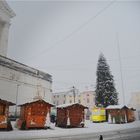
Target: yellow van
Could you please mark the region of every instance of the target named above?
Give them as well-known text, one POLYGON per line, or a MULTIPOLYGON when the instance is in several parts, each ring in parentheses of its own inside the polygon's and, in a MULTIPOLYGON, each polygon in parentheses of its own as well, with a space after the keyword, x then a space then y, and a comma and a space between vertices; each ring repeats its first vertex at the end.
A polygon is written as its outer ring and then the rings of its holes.
POLYGON ((92 116, 91 114, 90 120, 93 122, 102 122, 106 121, 106 113, 105 108, 99 107, 94 107, 92 111, 92 116))

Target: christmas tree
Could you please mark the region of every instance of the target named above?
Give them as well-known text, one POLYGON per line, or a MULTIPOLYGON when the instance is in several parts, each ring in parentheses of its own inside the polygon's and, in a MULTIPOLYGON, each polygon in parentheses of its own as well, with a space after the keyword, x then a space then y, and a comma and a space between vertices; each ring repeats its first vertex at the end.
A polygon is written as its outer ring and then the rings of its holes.
POLYGON ((100 106, 107 107, 109 105, 117 105, 118 103, 118 93, 116 91, 114 84, 113 76, 110 71, 109 65, 107 63, 105 58, 103 54, 100 54, 97 66, 97 70, 96 75, 97 75, 96 84, 96 88, 95 93, 96 91, 95 102, 96 106, 100 106))

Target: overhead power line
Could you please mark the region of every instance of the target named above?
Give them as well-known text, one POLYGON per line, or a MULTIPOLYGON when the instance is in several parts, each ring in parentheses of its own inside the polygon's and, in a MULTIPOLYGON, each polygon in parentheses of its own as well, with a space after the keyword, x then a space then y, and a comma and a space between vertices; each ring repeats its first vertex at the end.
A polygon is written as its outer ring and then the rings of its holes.
POLYGON ((112 1, 102 9, 101 10, 97 12, 97 14, 93 16, 88 20, 85 22, 80 26, 66 36, 62 39, 57 41, 52 45, 39 53, 31 57, 30 57, 28 61, 29 61, 37 57, 42 54, 44 54, 57 47, 59 46, 57 45, 65 41, 66 40, 67 40, 71 37, 76 33, 78 32, 84 27, 92 21, 94 20, 101 14, 106 10, 113 4, 114 4, 116 0, 114 0, 112 1))
MULTIPOLYGON (((63 68, 67 67, 65 68, 71 67, 69 68, 75 67, 76 68, 80 66, 83 66, 92 65, 96 62, 98 61, 95 59, 91 60, 93 61, 88 61, 84 63, 80 63, 70 64, 65 64, 67 65, 63 64, 54 65, 44 66, 42 67, 41 65, 40 68, 54 69, 59 68, 63 68)), ((122 62, 123 61, 127 60, 131 60, 135 58, 137 59, 137 57, 140 57, 140 55, 137 55, 133 56, 121 57, 122 62)), ((113 62, 111 61, 115 62, 113 61, 119 62, 119 59, 117 58, 115 59, 107 59, 108 62, 113 62)), ((133 66, 129 66, 133 68, 135 67, 133 66)))
POLYGON ((121 56, 119 42, 119 38, 118 34, 116 34, 117 44, 118 52, 119 60, 120 68, 121 80, 121 84, 123 97, 123 103, 125 106, 125 98, 124 85, 123 76, 122 69, 122 65, 121 56))

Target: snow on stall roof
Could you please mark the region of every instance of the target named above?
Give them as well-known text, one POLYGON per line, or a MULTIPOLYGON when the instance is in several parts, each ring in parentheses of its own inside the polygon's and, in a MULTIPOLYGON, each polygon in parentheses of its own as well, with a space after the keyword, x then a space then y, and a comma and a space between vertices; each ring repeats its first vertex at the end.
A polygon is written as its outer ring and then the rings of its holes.
POLYGON ((44 100, 45 99, 38 99, 33 101, 27 102, 19 105, 17 106, 22 106, 34 103, 39 102, 44 102, 52 106, 56 106, 55 105, 49 102, 44 100))
POLYGON ((128 108, 126 105, 108 105, 110 106, 106 107, 106 109, 121 109, 125 107, 128 108))
POLYGON ((77 103, 70 103, 68 104, 64 104, 56 106, 56 108, 64 108, 75 105, 79 105, 85 108, 89 108, 81 104, 77 103))
POLYGON ((1 104, 12 106, 16 104, 9 101, 1 99, 0 100, 0 104, 1 104))

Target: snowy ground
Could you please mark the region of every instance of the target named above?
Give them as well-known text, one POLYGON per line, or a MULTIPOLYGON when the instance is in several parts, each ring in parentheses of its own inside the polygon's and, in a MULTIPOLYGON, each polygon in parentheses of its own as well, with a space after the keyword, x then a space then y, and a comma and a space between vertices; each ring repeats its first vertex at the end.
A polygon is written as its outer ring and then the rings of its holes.
MULTIPOLYGON (((89 121, 86 121, 86 125, 85 128, 72 128, 70 129, 54 127, 56 128, 54 130, 50 129, 44 130, 27 130, 25 131, 17 130, 15 127, 13 131, 7 132, 0 132, 0 140, 4 139, 6 140, 11 139, 20 139, 41 138, 55 137, 64 136, 73 135, 84 134, 100 132, 103 132, 116 130, 120 130, 132 128, 140 128, 140 121, 136 121, 131 123, 123 124, 108 124, 107 122, 103 123, 93 123, 89 121)), ((14 123, 13 124, 14 126, 14 123)))

